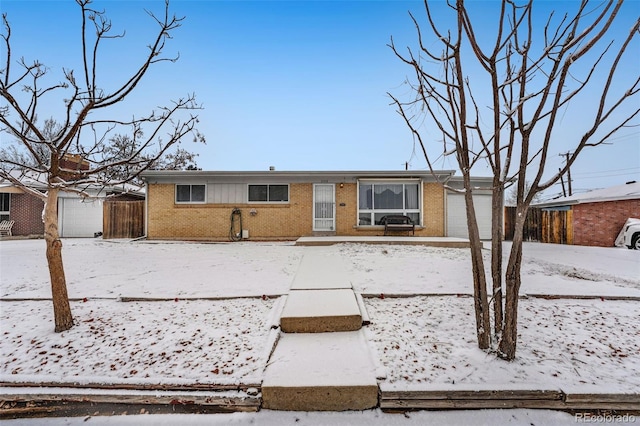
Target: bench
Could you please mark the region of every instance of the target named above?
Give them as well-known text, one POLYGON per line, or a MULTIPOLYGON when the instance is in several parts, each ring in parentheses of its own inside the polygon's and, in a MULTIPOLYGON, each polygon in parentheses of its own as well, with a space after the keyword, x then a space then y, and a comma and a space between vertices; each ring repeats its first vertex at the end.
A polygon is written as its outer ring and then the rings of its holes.
POLYGON ((3 220, 0 224, 0 236, 12 236, 12 227, 15 222, 14 220, 3 220))
POLYGON ((415 234, 415 225, 411 218, 407 216, 399 215, 390 215, 382 217, 380 223, 384 225, 384 233, 385 237, 390 231, 411 231, 414 236, 415 234))

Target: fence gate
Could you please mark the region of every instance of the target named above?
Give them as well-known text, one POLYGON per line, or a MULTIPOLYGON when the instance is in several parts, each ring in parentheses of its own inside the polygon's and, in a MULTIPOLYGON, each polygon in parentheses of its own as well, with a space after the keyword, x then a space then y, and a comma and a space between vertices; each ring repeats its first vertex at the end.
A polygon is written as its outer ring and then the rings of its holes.
POLYGON ((103 239, 128 238, 136 238, 144 236, 144 200, 138 201, 108 201, 104 203, 103 220, 103 239))
MULTIPOLYGON (((572 211, 549 211, 538 208, 529 208, 523 229, 523 241, 537 241, 545 243, 568 244, 573 244, 572 211)), ((516 217, 516 207, 505 207, 504 222, 505 236, 505 240, 512 241, 514 236, 516 217)))

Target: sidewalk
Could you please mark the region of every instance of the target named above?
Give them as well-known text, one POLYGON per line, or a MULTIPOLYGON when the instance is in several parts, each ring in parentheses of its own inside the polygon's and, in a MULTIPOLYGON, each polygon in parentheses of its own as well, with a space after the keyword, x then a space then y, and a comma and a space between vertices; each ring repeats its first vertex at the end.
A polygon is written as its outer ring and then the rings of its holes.
POLYGON ((362 331, 362 314, 351 285, 347 278, 346 269, 338 256, 326 256, 323 251, 310 249, 306 251, 294 279, 281 316, 281 336, 267 366, 262 387, 263 407, 268 409, 302 411, 336 411, 369 409, 378 406, 378 387, 375 375, 375 369, 366 339, 362 331))

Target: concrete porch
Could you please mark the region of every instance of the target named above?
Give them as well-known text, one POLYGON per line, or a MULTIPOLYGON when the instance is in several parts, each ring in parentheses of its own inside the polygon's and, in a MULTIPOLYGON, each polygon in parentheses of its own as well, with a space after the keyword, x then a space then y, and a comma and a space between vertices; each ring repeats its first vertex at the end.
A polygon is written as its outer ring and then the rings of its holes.
POLYGON ((326 246, 343 243, 378 244, 415 245, 420 245, 434 247, 457 248, 470 248, 470 243, 468 239, 452 237, 429 237, 407 236, 312 236, 308 237, 301 237, 297 239, 295 245, 304 246, 326 246))

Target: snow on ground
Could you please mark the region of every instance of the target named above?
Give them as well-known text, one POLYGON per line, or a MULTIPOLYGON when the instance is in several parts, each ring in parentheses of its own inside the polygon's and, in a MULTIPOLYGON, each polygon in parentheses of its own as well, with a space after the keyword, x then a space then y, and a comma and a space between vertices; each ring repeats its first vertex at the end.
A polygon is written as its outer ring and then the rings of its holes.
MULTIPOLYGON (((70 298, 86 298, 148 297, 152 298, 231 297, 287 294, 303 254, 310 251, 340 255, 345 261, 350 279, 356 291, 365 293, 434 294, 472 294, 469 250, 403 245, 340 244, 327 247, 298 247, 290 243, 259 243, 247 242, 211 244, 146 242, 113 242, 96 239, 64 239, 63 256, 70 298)), ((640 252, 625 249, 585 247, 530 243, 525 245, 522 292, 527 293, 640 296, 640 252)), ((44 298, 51 297, 44 242, 40 240, 0 241, 0 298, 44 298)))
POLYGON ((291 425, 304 426, 332 426, 339 425, 362 426, 378 425, 391 426, 420 426, 434 424, 452 426, 493 426, 500 425, 521 426, 544 425, 567 426, 577 424, 576 417, 568 413, 545 410, 533 410, 517 409, 515 410, 478 410, 434 412, 430 411, 414 412, 403 414, 394 414, 384 413, 379 410, 369 410, 361 412, 281 412, 262 410, 258 413, 243 413, 204 415, 191 415, 179 414, 157 415, 104 416, 92 417, 3 420, 3 424, 10 426, 34 425, 43 426, 106 425, 131 426, 172 426, 179 425, 183 426, 248 425, 273 426, 291 425))
MULTIPOLYGON (((618 286, 640 289, 640 251, 622 248, 588 247, 581 246, 533 243, 524 243, 523 248, 523 254, 525 261, 525 267, 535 265, 531 268, 539 273, 541 268, 546 276, 561 275, 570 278, 575 278, 595 282, 604 282, 613 283, 618 286)), ((505 252, 511 248, 511 243, 505 243, 505 252)))
MULTIPOLYGON (((66 332, 53 334, 51 301, 0 301, 0 381, 96 381, 120 383, 260 383, 274 333, 268 329, 281 299, 263 299, 259 296, 286 294, 305 252, 340 254, 356 291, 373 294, 471 294, 469 250, 390 245, 341 244, 329 247, 298 247, 290 243, 240 243, 212 244, 145 242, 110 242, 97 239, 64 239, 63 253, 70 296, 88 301, 71 303, 77 326, 66 332), (121 302, 119 297, 168 298, 166 302, 121 302), (229 300, 184 300, 191 298, 256 296, 229 300)), ((455 296, 365 299, 372 323, 367 330, 373 353, 387 376, 381 386, 402 389, 451 386, 492 387, 534 386, 542 388, 575 386, 596 387, 598 391, 625 391, 640 388, 640 301, 522 299, 518 359, 509 364, 475 348, 471 298, 455 296)), ((523 292, 534 293, 640 297, 639 253, 625 249, 580 247, 525 243, 523 270, 523 292)), ((43 240, 0 241, 0 298, 50 298, 43 240)))
POLYGON ((389 299, 366 299, 367 309, 372 323, 366 330, 388 377, 381 384, 383 390, 428 389, 465 389, 517 387, 525 389, 562 389, 566 384, 595 388, 600 392, 636 392, 640 387, 640 301, 564 300, 527 299, 520 302, 519 330, 519 343, 516 361, 505 362, 477 348, 475 337, 473 302, 470 297, 413 297, 389 299))
POLYGON ((274 304, 272 300, 263 300, 258 298, 221 301, 122 302, 98 300, 71 303, 76 325, 70 330, 60 333, 51 333, 52 305, 49 301, 27 302, 2 302, 0 316, 2 327, 2 342, 0 346, 0 380, 72 383, 189 384, 197 383, 218 384, 260 384, 268 356, 270 326, 266 321, 274 304))
POLYGON ((335 247, 346 261, 354 289, 363 293, 392 293, 396 294, 409 293, 431 293, 446 294, 467 293, 473 288, 468 285, 471 274, 471 268, 468 250, 418 246, 400 245, 396 246, 355 244, 342 244, 335 247))
MULTIPOLYGON (((339 244, 336 248, 347 262, 355 291, 372 294, 386 293, 397 294, 472 294, 470 257, 469 250, 405 245, 391 245, 339 244)), ((568 249, 561 245, 531 243, 525 244, 521 294, 632 296, 640 297, 640 252, 625 249, 584 247, 572 246, 568 249)), ((490 277, 490 252, 485 250, 484 254, 487 276, 490 277)), ((505 266, 510 244, 506 243, 504 248, 505 266)))
MULTIPOLYGON (((63 256, 69 296, 73 298, 126 296, 131 297, 231 297, 268 294, 282 294, 287 292, 300 260, 302 252, 291 243, 256 243, 240 242, 232 244, 146 243, 113 242, 96 239, 66 239, 63 243, 63 256)), ((0 297, 50 297, 50 291, 45 254, 45 244, 43 240, 25 240, 21 241, 4 241, 0 243, 0 263, 2 267, 0 297)))

